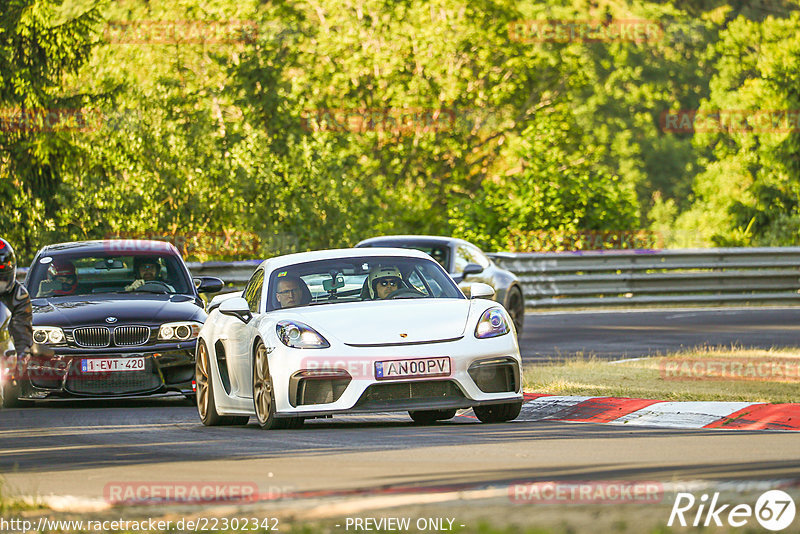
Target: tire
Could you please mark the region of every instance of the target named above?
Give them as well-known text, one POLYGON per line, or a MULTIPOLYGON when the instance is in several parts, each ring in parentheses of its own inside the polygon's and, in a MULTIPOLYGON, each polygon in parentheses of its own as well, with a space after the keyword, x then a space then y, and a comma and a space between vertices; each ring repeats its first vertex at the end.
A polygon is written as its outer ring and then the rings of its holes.
POLYGON ((277 418, 275 412, 275 396, 269 367, 268 354, 263 343, 259 341, 254 352, 253 363, 253 401, 257 422, 262 429, 291 429, 301 427, 305 419, 299 417, 285 418, 277 418))
POLYGON ((202 423, 206 426, 241 425, 247 424, 249 420, 249 416, 222 416, 218 414, 215 403, 214 394, 213 378, 211 378, 210 358, 204 341, 200 340, 197 347, 196 367, 195 378, 197 390, 195 397, 197 401, 198 412, 202 423))
POLYGON ((7 384, 1 387, 3 388, 1 397, 2 399, 2 408, 21 408, 30 406, 33 402, 29 400, 20 400, 19 397, 23 395, 22 385, 18 383, 15 385, 7 384))
POLYGON ((510 421, 518 417, 522 406, 522 401, 510 403, 480 406, 473 407, 473 411, 479 420, 484 423, 497 423, 510 421))
POLYGON ((409 411, 409 415, 416 424, 426 425, 435 423, 437 421, 451 419, 456 415, 456 409, 451 409, 447 410, 436 410, 414 411, 409 411))
POLYGON ((518 336, 521 335, 523 328, 525 311, 524 298, 521 291, 518 286, 513 286, 508 293, 505 307, 515 325, 518 336))

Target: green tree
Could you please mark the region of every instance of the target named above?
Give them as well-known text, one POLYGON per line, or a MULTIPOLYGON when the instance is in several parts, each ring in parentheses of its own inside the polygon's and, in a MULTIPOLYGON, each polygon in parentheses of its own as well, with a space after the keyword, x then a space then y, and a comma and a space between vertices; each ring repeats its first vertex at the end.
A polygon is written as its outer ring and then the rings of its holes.
POLYGON ((83 118, 79 111, 88 96, 79 89, 65 85, 66 75, 77 70, 85 61, 95 39, 93 27, 99 16, 97 8, 92 2, 77 14, 64 13, 58 0, 5 0, 0 8, 0 105, 2 109, 2 126, 0 130, 0 225, 4 234, 18 249, 23 259, 29 256, 55 227, 54 219, 62 206, 59 193, 65 166, 76 154, 74 129, 83 118))

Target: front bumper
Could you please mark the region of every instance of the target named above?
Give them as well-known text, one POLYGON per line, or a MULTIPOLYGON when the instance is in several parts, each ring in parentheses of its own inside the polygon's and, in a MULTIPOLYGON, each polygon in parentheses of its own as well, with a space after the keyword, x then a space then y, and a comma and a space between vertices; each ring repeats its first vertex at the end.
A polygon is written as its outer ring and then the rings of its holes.
POLYGON ((330 349, 314 350, 300 350, 280 347, 270 355, 270 368, 279 372, 272 372, 275 391, 278 417, 310 417, 335 414, 401 411, 457 409, 522 401, 521 361, 515 336, 511 335, 491 340, 458 340, 449 342, 387 347, 347 347, 348 356, 329 356, 330 349), (377 379, 374 372, 375 362, 380 361, 440 357, 450 357, 451 370, 448 376, 395 379, 377 379))
POLYGON ((106 349, 101 351, 68 349, 59 350, 53 357, 46 358, 32 356, 25 361, 19 362, 13 380, 21 385, 22 398, 37 399, 52 397, 105 397, 146 395, 175 391, 191 395, 195 369, 195 343, 182 343, 180 347, 161 345, 157 347, 139 347, 137 351, 106 349), (143 370, 130 370, 98 373, 83 372, 81 360, 101 358, 128 358, 143 357, 145 365, 143 370))

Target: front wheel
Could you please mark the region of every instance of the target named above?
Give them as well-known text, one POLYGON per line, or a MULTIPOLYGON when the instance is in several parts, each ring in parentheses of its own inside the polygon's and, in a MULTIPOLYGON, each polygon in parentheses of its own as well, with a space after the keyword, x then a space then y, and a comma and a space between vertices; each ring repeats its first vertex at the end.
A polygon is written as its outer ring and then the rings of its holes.
POLYGON ((0 384, 1 391, 0 392, 0 398, 2 401, 2 408, 20 408, 28 406, 31 404, 31 400, 19 400, 23 393, 21 384, 17 383, 13 384, 9 383, 7 384, 0 384))
POLYGON ((518 417, 522 406, 522 401, 510 403, 480 406, 473 407, 473 411, 479 420, 484 423, 497 423, 510 421, 518 417))
POLYGON ((254 408, 259 426, 263 429, 286 429, 297 428, 303 424, 304 419, 296 417, 290 418, 277 418, 273 384, 269 368, 268 353, 263 343, 259 342, 256 348, 253 360, 253 394, 254 408))
POLYGON ((198 412, 202 422, 206 426, 239 425, 247 424, 249 416, 222 416, 218 414, 215 403, 214 396, 214 388, 209 355, 205 343, 201 339, 197 346, 196 371, 195 377, 196 385, 196 396, 198 412))
POLYGON ((0 407, 5 408, 20 408, 32 405, 32 400, 19 399, 26 395, 30 389, 30 384, 28 381, 26 372, 22 370, 23 364, 15 358, 13 364, 0 358, 0 407))

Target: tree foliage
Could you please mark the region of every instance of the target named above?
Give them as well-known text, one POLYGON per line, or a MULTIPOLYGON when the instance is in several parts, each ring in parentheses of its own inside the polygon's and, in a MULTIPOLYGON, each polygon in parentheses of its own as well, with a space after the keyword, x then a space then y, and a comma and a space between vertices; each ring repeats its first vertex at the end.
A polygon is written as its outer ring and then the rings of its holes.
POLYGON ((9 0, 0 7, 0 101, 6 122, 0 132, 0 219, 4 233, 27 257, 47 242, 115 236, 158 236, 180 242, 211 236, 211 246, 184 247, 189 259, 233 259, 352 244, 365 237, 387 233, 426 233, 463 236, 489 248, 526 250, 534 232, 633 231, 647 227, 666 232, 683 231, 708 244, 793 243, 798 233, 798 133, 719 132, 691 134, 665 131, 660 118, 668 109, 799 109, 797 12, 792 4, 771 0, 729 6, 700 1, 664 3, 637 1, 624 4, 575 0, 536 4, 506 0, 424 0, 177 1, 9 0), (662 32, 653 40, 520 39, 518 23, 533 20, 613 21, 638 20, 658 23, 662 32), (58 128, 21 128, 8 122, 9 110, 80 110, 79 119, 92 118, 88 126, 61 121, 58 128))

